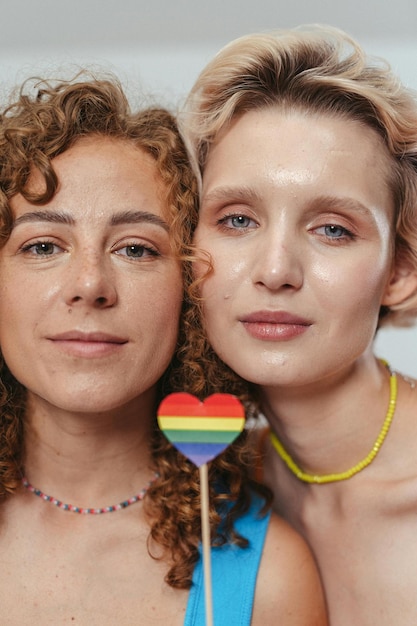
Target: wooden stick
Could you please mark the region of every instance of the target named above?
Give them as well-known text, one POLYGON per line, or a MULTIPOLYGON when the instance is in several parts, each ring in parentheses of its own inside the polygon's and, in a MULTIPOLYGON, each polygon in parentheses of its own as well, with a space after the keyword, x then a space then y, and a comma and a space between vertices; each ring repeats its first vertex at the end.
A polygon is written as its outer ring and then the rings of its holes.
POLYGON ((206 620, 206 626, 213 626, 212 590, 211 563, 211 543, 210 534, 209 511, 209 493, 208 470, 207 464, 205 463, 199 467, 200 478, 201 500, 201 516, 202 538, 203 567, 204 575, 205 606, 206 620))

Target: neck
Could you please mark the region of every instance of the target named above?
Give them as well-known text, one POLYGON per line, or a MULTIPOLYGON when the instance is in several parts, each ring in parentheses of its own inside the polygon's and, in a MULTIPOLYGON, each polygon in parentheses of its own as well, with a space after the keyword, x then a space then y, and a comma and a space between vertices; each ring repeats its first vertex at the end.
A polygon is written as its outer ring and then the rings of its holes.
MULTIPOLYGON (((319 383, 307 390, 293 389, 288 392, 280 390, 263 390, 263 410, 273 430, 297 465, 309 474, 324 475, 342 472, 354 466, 368 455, 383 424, 387 412, 389 399, 389 372, 374 359, 365 359, 330 380, 319 383)), ((272 456, 277 453, 271 449, 272 456)))
POLYGON ((153 422, 153 402, 135 402, 131 405, 105 414, 94 414, 84 415, 41 406, 29 398, 26 420, 25 441, 25 473, 31 483, 42 490, 66 501, 88 506, 98 506, 120 501, 126 496, 132 494, 148 482, 153 476, 150 447, 150 440, 153 422))

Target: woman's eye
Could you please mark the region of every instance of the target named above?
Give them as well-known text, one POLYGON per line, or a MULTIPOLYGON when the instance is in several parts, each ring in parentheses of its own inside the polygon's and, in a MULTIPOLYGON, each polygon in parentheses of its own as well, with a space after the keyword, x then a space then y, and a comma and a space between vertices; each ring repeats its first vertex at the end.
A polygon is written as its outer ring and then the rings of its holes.
POLYGON ((354 237, 353 233, 347 229, 339 225, 335 224, 327 224, 317 229, 318 234, 324 234, 327 238, 332 239, 353 239, 354 237))
POLYGON ((252 225, 254 225, 254 221, 250 218, 244 215, 231 215, 223 217, 219 220, 219 224, 228 228, 237 229, 243 229, 248 228, 252 225))
POLYGON ((57 252, 61 251, 61 248, 55 244, 51 242, 45 241, 40 241, 24 246, 22 249, 23 252, 29 253, 35 256, 50 256, 57 253, 57 252))
POLYGON ((116 255, 117 254, 131 258, 141 258, 151 256, 159 256, 159 253, 154 248, 140 244, 133 244, 131 245, 124 246, 116 251, 116 255))

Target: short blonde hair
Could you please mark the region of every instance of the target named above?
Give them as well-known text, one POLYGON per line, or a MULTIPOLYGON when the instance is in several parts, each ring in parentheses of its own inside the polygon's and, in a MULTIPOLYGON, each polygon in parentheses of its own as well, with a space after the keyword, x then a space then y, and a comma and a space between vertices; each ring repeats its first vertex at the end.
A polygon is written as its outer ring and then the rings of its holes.
MULTIPOLYGON (((225 46, 203 70, 190 93, 181 122, 193 163, 197 172, 201 177, 212 144, 232 120, 248 111, 277 106, 284 110, 297 109, 355 120, 375 130, 382 139, 392 159, 388 183, 393 194, 395 209, 395 257, 413 270, 417 270, 417 103, 412 93, 403 86, 384 60, 368 58, 362 49, 351 37, 336 28, 316 26, 305 26, 296 29, 244 36, 225 46)), ((382 306, 380 317, 380 324, 407 325, 417 314, 417 293, 389 310, 382 306)))

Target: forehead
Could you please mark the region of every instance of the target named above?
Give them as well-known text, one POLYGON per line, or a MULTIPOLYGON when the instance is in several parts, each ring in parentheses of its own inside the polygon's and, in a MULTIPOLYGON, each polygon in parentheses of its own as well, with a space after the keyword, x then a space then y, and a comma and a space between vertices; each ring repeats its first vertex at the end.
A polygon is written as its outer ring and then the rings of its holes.
POLYGON ((312 137, 322 135, 323 143, 331 133, 336 131, 339 135, 338 139, 348 139, 353 131, 355 135, 355 141, 360 133, 362 141, 357 144, 356 148, 358 152, 363 151, 365 147, 374 152, 375 163, 384 168, 388 169, 393 159, 381 135, 371 126, 361 121, 340 113, 312 111, 297 107, 293 108, 276 106, 271 106, 252 110, 237 115, 218 132, 211 144, 212 148, 208 151, 208 160, 212 151, 218 144, 224 143, 224 139, 235 140, 242 132, 252 135, 252 139, 256 140, 258 133, 270 135, 272 139, 276 139, 278 144, 285 131, 291 132, 298 126, 308 127, 312 137), (314 131, 318 125, 317 133, 314 131))
POLYGON ((321 113, 313 113, 297 110, 285 111, 274 107, 247 112, 234 119, 228 128, 224 129, 211 146, 203 175, 203 193, 214 184, 242 184, 264 178, 264 182, 289 182, 301 184, 313 179, 329 185, 333 182, 348 187, 358 183, 371 192, 377 185, 383 193, 392 195, 391 172, 393 168, 393 159, 379 134, 373 129, 355 120, 321 113))
MULTIPOLYGON (((147 203, 158 213, 166 212, 166 198, 167 190, 155 160, 145 150, 128 140, 91 135, 77 140, 69 149, 52 159, 52 167, 56 174, 58 182, 56 193, 48 203, 49 208, 70 202, 75 205, 78 200, 83 205, 102 204, 106 201, 115 204, 114 209, 119 205, 147 203)), ((45 180, 43 174, 35 168, 31 174, 27 188, 31 194, 41 194, 45 189, 45 180)), ((15 211, 19 195, 11 200, 11 205, 15 211)))
MULTIPOLYGON (((65 180, 77 176, 86 178, 94 174, 95 178, 101 177, 105 180, 109 173, 113 175, 122 174, 122 176, 139 173, 144 170, 159 182, 160 178, 155 160, 142 148, 136 145, 130 140, 96 135, 89 135, 78 139, 65 151, 52 159, 52 165, 57 173, 61 172, 62 178, 61 185, 65 185, 65 180)), ((30 180, 31 185, 41 181, 42 177, 40 171, 34 170, 30 180)))

